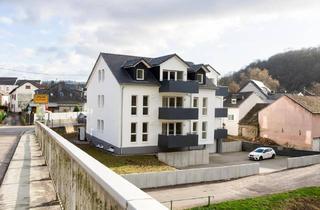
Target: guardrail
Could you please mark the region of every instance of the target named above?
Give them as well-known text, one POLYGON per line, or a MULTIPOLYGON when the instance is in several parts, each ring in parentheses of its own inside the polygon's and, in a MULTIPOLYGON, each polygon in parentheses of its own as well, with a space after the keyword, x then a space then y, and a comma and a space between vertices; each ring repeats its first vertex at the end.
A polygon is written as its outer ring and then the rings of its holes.
POLYGON ((44 156, 49 169, 50 175, 54 183, 57 194, 64 209, 87 209, 85 210, 106 209, 149 210, 163 210, 167 208, 147 194, 105 166, 86 153, 40 122, 36 122, 36 135, 40 144, 42 153, 44 156))

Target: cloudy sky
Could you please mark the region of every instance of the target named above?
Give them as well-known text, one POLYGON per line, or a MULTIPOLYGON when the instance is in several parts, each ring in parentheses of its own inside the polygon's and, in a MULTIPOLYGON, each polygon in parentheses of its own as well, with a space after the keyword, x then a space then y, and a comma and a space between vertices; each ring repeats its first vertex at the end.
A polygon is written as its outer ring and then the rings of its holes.
POLYGON ((0 76, 17 76, 21 78, 48 79, 52 80, 63 79, 86 81, 86 80, 100 51, 106 52, 147 56, 158 56, 175 52, 185 59, 200 63, 209 63, 223 74, 238 70, 253 61, 259 59, 265 59, 274 54, 292 49, 320 46, 320 0, 215 0, 113 0, 56 0, 52 1, 36 0, 0 0, 0 76))

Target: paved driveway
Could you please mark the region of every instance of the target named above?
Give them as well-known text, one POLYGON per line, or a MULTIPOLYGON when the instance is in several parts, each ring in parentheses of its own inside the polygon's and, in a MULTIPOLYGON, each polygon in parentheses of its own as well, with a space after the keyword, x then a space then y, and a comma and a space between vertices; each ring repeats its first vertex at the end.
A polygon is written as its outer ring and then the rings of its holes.
POLYGON ((10 126, 6 127, 0 127, 0 186, 3 178, 4 176, 11 159, 16 147, 19 140, 20 135, 25 131, 31 129, 32 127, 13 126, 10 126))
POLYGON ((261 161, 256 161, 248 160, 248 152, 233 152, 229 153, 217 153, 210 155, 210 163, 205 165, 201 165, 188 167, 186 168, 194 168, 213 167, 231 165, 236 165, 246 163, 258 162, 260 165, 260 173, 268 173, 282 170, 286 169, 287 165, 287 158, 289 157, 283 156, 278 156, 277 155, 275 159, 268 159, 261 161))
MULTIPOLYGON (((219 202, 236 199, 240 199, 287 191, 308 186, 320 186, 320 163, 318 165, 272 173, 252 176, 230 181, 217 183, 209 183, 174 187, 150 190, 144 190, 149 194, 160 202, 172 200, 176 200, 196 197, 214 196, 214 202, 219 202)), ((207 204, 206 203, 206 199, 197 199, 195 200, 191 200, 180 202, 174 202, 174 209, 180 209, 207 204)), ((169 206, 168 202, 166 205, 169 206)))

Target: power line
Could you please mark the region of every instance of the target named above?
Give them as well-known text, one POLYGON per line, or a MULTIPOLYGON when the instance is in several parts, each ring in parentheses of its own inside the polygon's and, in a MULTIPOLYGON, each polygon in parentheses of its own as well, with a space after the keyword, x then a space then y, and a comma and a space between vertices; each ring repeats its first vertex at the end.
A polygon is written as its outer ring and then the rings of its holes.
POLYGON ((22 73, 35 74, 39 75, 54 76, 82 76, 80 77, 84 76, 88 76, 84 74, 55 74, 43 73, 31 71, 19 70, 11 68, 4 67, 0 67, 0 69, 7 70, 5 71, 10 71, 22 73))

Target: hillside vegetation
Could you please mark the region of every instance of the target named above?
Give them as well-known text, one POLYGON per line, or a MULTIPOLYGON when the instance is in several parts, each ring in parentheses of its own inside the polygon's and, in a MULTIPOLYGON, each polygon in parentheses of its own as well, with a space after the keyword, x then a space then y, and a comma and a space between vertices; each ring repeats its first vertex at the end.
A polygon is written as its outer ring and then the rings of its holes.
POLYGON ((280 85, 278 89, 285 90, 290 92, 295 91, 302 91, 305 87, 313 92, 317 92, 320 87, 320 47, 316 48, 312 48, 297 50, 295 50, 277 54, 272 56, 267 60, 259 60, 254 62, 250 64, 246 67, 236 72, 221 79, 220 83, 224 85, 229 85, 233 81, 241 86, 242 76, 248 74, 249 69, 255 69, 268 70, 269 75, 274 79, 279 81, 280 85))

